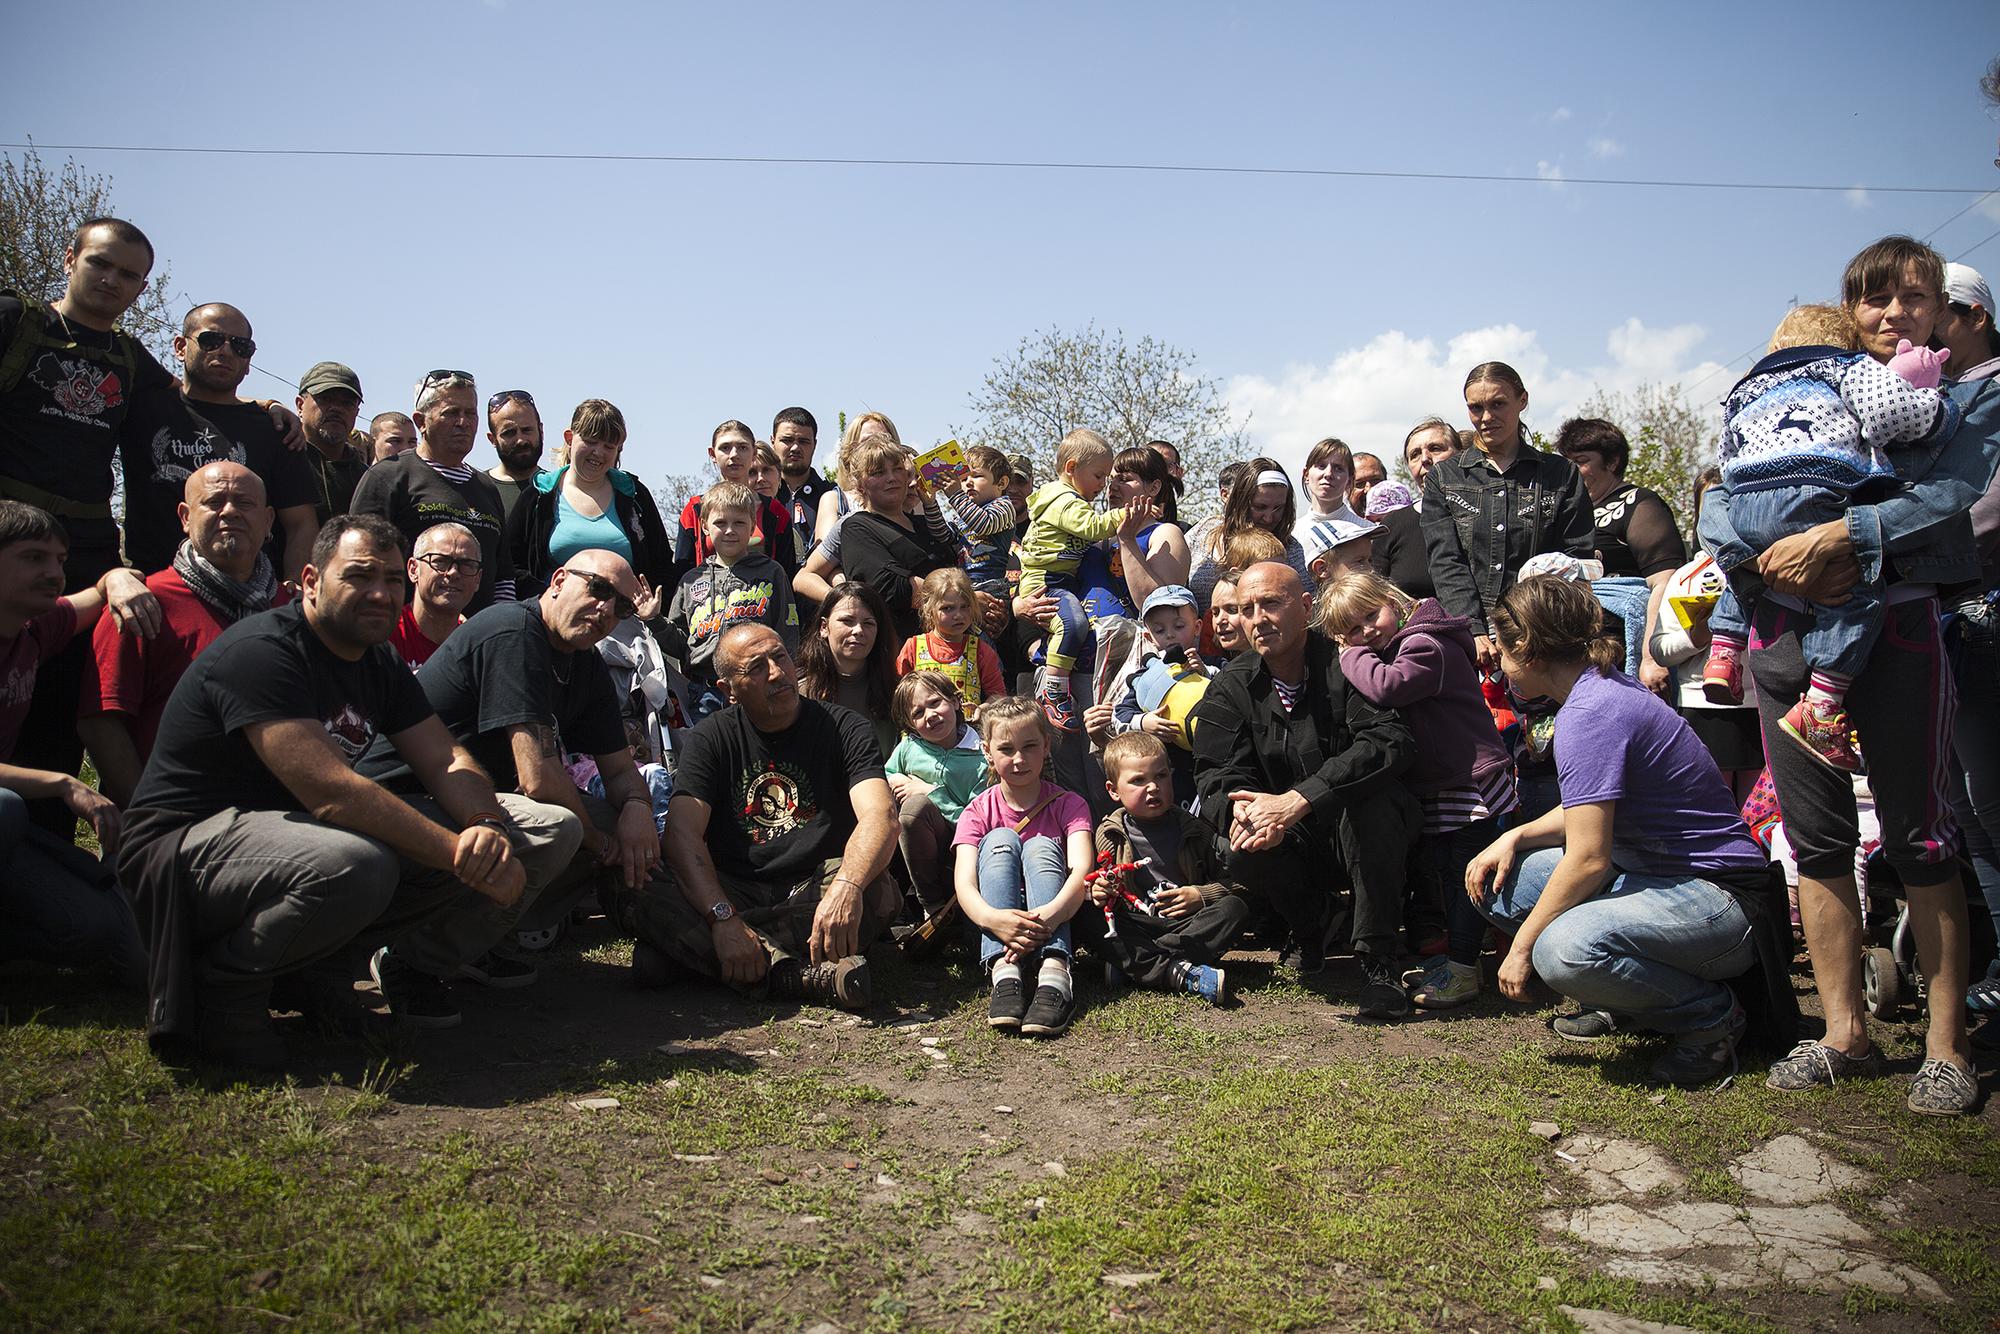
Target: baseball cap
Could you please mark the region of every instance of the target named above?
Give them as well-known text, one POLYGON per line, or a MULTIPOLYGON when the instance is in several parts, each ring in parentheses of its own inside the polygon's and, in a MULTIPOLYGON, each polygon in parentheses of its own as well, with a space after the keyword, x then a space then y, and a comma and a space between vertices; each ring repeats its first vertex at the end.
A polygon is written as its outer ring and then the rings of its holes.
POLYGON ((1945 266, 1945 293, 1948 302, 1970 306, 1976 305, 1987 311, 1990 317, 1996 313, 1989 285, 1981 273, 1967 265, 1953 262, 1945 266))
POLYGON ((313 394, 335 389, 345 389, 359 398, 363 396, 358 376, 350 367, 334 361, 323 361, 312 365, 301 379, 299 387, 302 393, 313 394))
POLYGON ((1157 587, 1145 598, 1141 611, 1141 620, 1155 609, 1172 606, 1183 606, 1199 610, 1199 605, 1194 595, 1188 587, 1176 583, 1157 587))
POLYGON ((1303 536, 1302 544, 1308 561, 1337 547, 1364 537, 1370 537, 1383 531, 1381 524, 1336 517, 1312 521, 1303 536))

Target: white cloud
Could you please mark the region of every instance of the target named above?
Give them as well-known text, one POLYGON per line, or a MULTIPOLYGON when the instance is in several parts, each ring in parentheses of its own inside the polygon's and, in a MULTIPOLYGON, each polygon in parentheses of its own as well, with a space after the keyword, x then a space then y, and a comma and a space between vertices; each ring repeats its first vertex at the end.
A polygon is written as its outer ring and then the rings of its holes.
POLYGON ((1846 191, 1844 197, 1850 208, 1857 210, 1864 210, 1872 207, 1872 200, 1866 188, 1858 184, 1846 191))
POLYGON ((1560 191, 1566 188, 1564 174, 1559 163, 1553 163, 1541 159, 1537 164, 1536 173, 1538 178, 1544 181, 1551 182, 1556 190, 1560 191))
POLYGON ((1607 136, 1592 136, 1587 142, 1587 150, 1592 157, 1599 159, 1608 159, 1622 156, 1626 150, 1624 144, 1607 136))
POLYGON ((1550 113, 1549 120, 1555 123, 1559 123, 1569 120, 1572 114, 1571 109, 1566 106, 1559 106, 1550 113))
POLYGON ((1233 411, 1250 413, 1249 434, 1252 446, 1296 472, 1312 443, 1331 434, 1358 449, 1392 461, 1409 426, 1426 415, 1442 415, 1456 424, 1464 421, 1461 387, 1466 370, 1485 360, 1507 361, 1521 373, 1530 390, 1529 425, 1549 435, 1597 390, 1625 391, 1643 384, 1701 384, 1692 396, 1699 405, 1720 399, 1730 382, 1718 362, 1694 359, 1707 330, 1695 324, 1651 329, 1635 316, 1607 332, 1604 361, 1584 366, 1556 366, 1534 331, 1507 323, 1459 333, 1443 345, 1392 329, 1338 353, 1325 365, 1290 365, 1274 376, 1243 374, 1228 381, 1226 398, 1233 411))

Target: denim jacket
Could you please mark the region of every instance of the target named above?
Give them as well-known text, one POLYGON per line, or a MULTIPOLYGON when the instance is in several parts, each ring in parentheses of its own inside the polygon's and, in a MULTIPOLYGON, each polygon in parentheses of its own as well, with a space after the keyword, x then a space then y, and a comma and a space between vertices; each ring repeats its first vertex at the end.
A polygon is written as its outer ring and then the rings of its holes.
POLYGON ((1437 599, 1450 614, 1467 618, 1475 635, 1489 634, 1486 613, 1514 583, 1521 566, 1534 555, 1557 551, 1584 560, 1596 554, 1596 515, 1580 475, 1565 457, 1534 449, 1524 438, 1515 461, 1504 474, 1494 469, 1483 450, 1475 446, 1433 466, 1425 485, 1420 520, 1437 599))
MULTIPOLYGON (((1892 560, 1897 581, 1944 585, 1977 582, 1981 576, 1970 511, 1986 489, 2000 463, 2000 382, 1987 379, 1954 383, 1947 390, 1963 413, 1957 433, 1925 447, 1906 447, 1891 453, 1901 486, 1875 503, 1851 505, 1844 522, 1865 584, 1884 579, 1885 562, 1892 560)), ((1739 538, 1730 521, 1727 494, 1719 487, 1705 493, 1700 515, 1701 543, 1725 569, 1762 555, 1739 538)))

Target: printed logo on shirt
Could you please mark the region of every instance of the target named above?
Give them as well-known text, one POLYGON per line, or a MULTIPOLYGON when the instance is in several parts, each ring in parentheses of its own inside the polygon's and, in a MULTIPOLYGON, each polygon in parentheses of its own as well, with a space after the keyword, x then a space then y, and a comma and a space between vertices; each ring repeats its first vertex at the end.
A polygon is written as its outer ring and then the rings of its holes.
POLYGON ((323 725, 331 738, 345 756, 351 767, 368 747, 375 734, 375 727, 351 704, 346 704, 333 718, 326 720, 323 725))
POLYGON ((49 351, 39 359, 29 377, 33 383, 50 392, 54 405, 42 408, 45 414, 62 416, 81 423, 93 424, 103 413, 124 403, 123 386, 116 372, 85 359, 67 359, 49 351))
POLYGON ((777 840, 811 822, 820 813, 809 781, 804 774, 789 762, 772 762, 763 769, 746 771, 739 780, 739 794, 742 803, 739 822, 752 843, 760 846, 777 840))
POLYGON ((247 465, 247 451, 209 427, 204 427, 191 437, 169 428, 160 429, 153 437, 150 447, 154 480, 165 483, 183 483, 195 471, 211 462, 226 461, 247 465))
POLYGON ((426 522, 426 526, 448 521, 462 522, 477 531, 483 528, 498 533, 500 525, 497 517, 465 505, 455 505, 448 502, 427 499, 417 501, 414 506, 417 515, 426 522))
POLYGON ((717 637, 732 624, 745 621, 763 622, 768 619, 775 594, 774 584, 769 580, 733 587, 718 597, 712 590, 714 584, 712 579, 690 609, 688 636, 691 643, 701 644, 717 637))
POLYGON ((32 667, 13 667, 0 680, 0 708, 25 707, 31 701, 37 677, 37 668, 32 667))

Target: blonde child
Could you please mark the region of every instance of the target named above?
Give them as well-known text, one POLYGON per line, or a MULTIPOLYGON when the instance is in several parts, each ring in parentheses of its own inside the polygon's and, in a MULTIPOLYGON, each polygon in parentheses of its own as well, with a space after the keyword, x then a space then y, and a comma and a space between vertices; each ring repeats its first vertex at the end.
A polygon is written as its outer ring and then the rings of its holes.
POLYGON ((915 671, 931 671, 951 680, 968 720, 976 721, 982 700, 1006 694, 1003 670, 997 652, 976 631, 977 602, 972 581, 963 569, 948 567, 931 572, 923 578, 917 606, 924 630, 910 637, 900 649, 895 666, 900 677, 915 671))
POLYGON ((1103 761, 1107 790, 1120 806, 1097 826, 1095 850, 1114 867, 1131 867, 1115 876, 1101 872, 1091 880, 1091 899, 1110 916, 1084 914, 1079 929, 1106 960, 1108 977, 1149 988, 1198 995, 1219 1006, 1226 1001, 1226 974, 1217 966, 1244 929, 1250 912, 1248 901, 1223 880, 1216 831, 1202 819, 1176 806, 1167 746, 1156 736, 1134 730, 1115 737, 1105 746, 1103 761))
POLYGON ((970 800, 991 785, 992 777, 976 731, 965 723, 954 681, 933 670, 918 670, 899 681, 892 699, 892 716, 904 735, 884 766, 890 787, 899 805, 901 849, 915 890, 928 918, 953 905, 949 849, 955 834, 955 825, 970 800))
POLYGON ((1480 992, 1478 961, 1486 924, 1463 890, 1466 864, 1500 835, 1499 819, 1519 807, 1514 769, 1482 696, 1470 621, 1447 613, 1435 599, 1415 600, 1369 569, 1340 575, 1320 595, 1321 628, 1343 646, 1339 664, 1346 679, 1373 704, 1399 711, 1415 734, 1415 762, 1402 777, 1424 811, 1418 858, 1432 894, 1445 897, 1447 953, 1432 965, 1411 999, 1422 1008, 1438 1009, 1464 1004, 1480 992))
POLYGON ((1055 461, 1057 476, 1028 497, 1029 526, 1020 550, 1020 596, 1029 597, 1047 591, 1059 601, 1044 650, 1044 666, 1037 671, 1036 698, 1053 726, 1062 731, 1076 731, 1079 722, 1072 701, 1070 675, 1091 634, 1074 575, 1087 545, 1115 536, 1129 542, 1156 514, 1150 501, 1101 512, 1093 507, 1111 472, 1114 455, 1105 439, 1095 431, 1080 428, 1067 434, 1058 446, 1055 461))
POLYGON ((1167 743, 1176 801, 1186 803, 1196 797, 1188 714, 1205 690, 1209 673, 1199 654, 1200 620, 1193 593, 1183 585, 1171 584, 1153 590, 1140 609, 1144 649, 1140 667, 1126 679, 1114 702, 1094 704, 1085 714, 1093 741, 1101 741, 1136 730, 1161 738, 1167 743))
POLYGON ((982 746, 996 783, 968 803, 955 829, 956 894, 959 907, 980 931, 980 959, 994 981, 988 1024, 1034 1036, 1058 1036, 1067 1029, 1075 1010, 1069 921, 1087 897, 1086 877, 1092 868, 1091 816, 1083 798, 1043 779, 1055 734, 1037 702, 1014 696, 989 701, 981 719, 982 746), (1025 982, 1032 973, 1032 1001, 1025 982))
POLYGON ((702 499, 699 510, 707 556, 681 579, 667 610, 663 647, 682 661, 685 675, 699 686, 712 688, 715 681, 713 654, 723 632, 734 623, 754 621, 768 625, 779 633, 788 652, 797 652, 798 622, 787 576, 778 562, 750 548, 760 498, 743 483, 719 482, 702 499))

